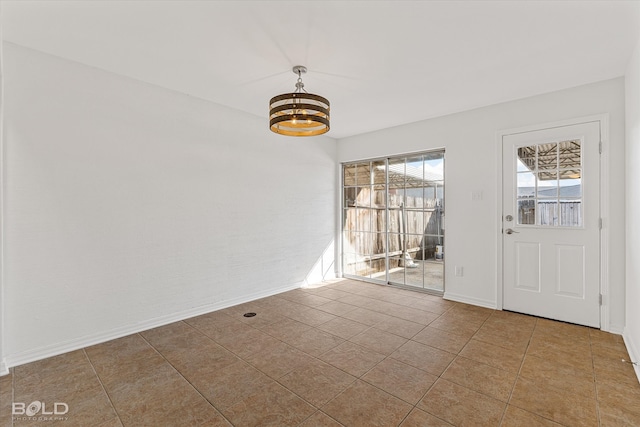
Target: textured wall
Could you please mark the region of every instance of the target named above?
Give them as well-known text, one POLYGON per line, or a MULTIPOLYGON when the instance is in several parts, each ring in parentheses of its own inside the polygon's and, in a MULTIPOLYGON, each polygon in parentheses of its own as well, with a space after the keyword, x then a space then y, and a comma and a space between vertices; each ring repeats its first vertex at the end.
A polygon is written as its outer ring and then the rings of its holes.
POLYGON ((5 153, 6 198, 5 219, 5 359, 10 366, 67 350, 300 285, 333 274, 333 242, 336 213, 336 184, 335 140, 324 137, 305 139, 282 137, 269 132, 266 118, 250 115, 164 89, 7 43, 5 47, 5 153))

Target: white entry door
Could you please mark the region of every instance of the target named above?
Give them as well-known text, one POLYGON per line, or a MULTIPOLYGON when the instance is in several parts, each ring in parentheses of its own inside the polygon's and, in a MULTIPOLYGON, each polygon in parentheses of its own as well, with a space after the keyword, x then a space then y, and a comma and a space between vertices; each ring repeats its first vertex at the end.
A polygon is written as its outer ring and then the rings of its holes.
POLYGON ((600 327, 600 249, 599 164, 600 122, 586 123, 552 128, 503 136, 503 309, 594 327, 600 327))

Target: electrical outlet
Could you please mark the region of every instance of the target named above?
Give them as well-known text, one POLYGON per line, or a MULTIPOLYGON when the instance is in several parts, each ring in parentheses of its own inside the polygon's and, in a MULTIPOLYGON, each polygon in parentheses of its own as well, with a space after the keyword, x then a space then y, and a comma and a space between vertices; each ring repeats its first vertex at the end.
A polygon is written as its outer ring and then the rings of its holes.
POLYGON ((458 277, 463 277, 463 267, 461 266, 455 266, 455 276, 458 277))
POLYGON ((474 201, 479 201, 483 199, 483 194, 482 190, 473 190, 471 193, 471 200, 474 201))

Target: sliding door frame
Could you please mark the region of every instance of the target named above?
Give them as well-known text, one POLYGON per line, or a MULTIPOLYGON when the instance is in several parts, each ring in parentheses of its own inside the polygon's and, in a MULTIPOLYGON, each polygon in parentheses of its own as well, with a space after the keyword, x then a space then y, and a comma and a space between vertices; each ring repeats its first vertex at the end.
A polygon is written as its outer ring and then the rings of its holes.
MULTIPOLYGON (((443 273, 442 284, 443 290, 427 288, 424 278, 424 269, 422 273, 423 278, 421 287, 406 284, 406 276, 403 284, 390 280, 390 260, 398 257, 390 255, 390 240, 392 233, 389 220, 391 220, 389 201, 389 195, 390 173, 389 164, 395 160, 404 160, 405 170, 404 168, 403 204, 407 202, 406 169, 407 160, 415 157, 442 152, 443 170, 441 179, 444 186, 444 167, 446 167, 446 157, 444 147, 422 151, 367 159, 363 159, 341 162, 338 167, 340 192, 339 193, 339 219, 338 223, 340 227, 338 235, 339 242, 337 246, 339 250, 339 276, 341 277, 424 292, 441 296, 444 294, 445 279, 443 273), (345 249, 345 234, 353 231, 345 231, 347 216, 346 191, 347 187, 355 187, 355 194, 357 198, 360 183, 356 180, 353 185, 345 185, 345 166, 369 163, 369 169, 372 162, 384 162, 384 231, 385 237, 384 254, 384 274, 382 278, 346 273, 345 269, 346 254, 345 249)), ((370 179, 368 185, 370 189, 368 208, 373 212, 374 208, 372 201, 374 195, 375 179, 370 172, 370 179)), ((445 237, 439 229, 438 237, 442 236, 442 246, 445 246, 445 237)), ((442 206, 444 206, 445 197, 445 189, 442 187, 442 206)), ((423 214, 429 210, 423 204, 422 209, 423 214)), ((422 238, 428 237, 423 229, 422 238)), ((437 190, 434 190, 435 198, 438 198, 437 190)), ((358 207, 356 202, 353 207, 358 207)))

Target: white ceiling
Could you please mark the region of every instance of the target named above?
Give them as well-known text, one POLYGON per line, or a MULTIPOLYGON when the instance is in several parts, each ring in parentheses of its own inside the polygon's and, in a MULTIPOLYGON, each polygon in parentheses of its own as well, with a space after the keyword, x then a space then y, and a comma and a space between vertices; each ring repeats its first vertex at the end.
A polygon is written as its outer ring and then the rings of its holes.
POLYGON ((268 100, 274 95, 293 91, 296 78, 290 67, 301 63, 310 70, 303 78, 307 91, 327 97, 331 103, 331 137, 340 138, 510 100, 621 76, 639 38, 640 1, 222 1, 2 1, 0 6, 4 40, 194 96, 263 117, 267 125, 268 100))

